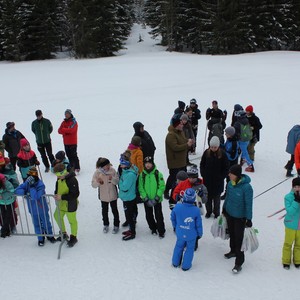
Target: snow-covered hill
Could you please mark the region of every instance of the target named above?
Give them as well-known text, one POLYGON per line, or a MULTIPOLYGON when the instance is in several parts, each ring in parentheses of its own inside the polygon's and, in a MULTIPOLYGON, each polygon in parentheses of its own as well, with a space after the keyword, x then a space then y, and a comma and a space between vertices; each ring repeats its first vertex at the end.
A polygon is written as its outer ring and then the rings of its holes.
MULTIPOLYGON (((15 121, 16 127, 29 139, 37 154, 34 136, 30 130, 36 109, 41 109, 45 117, 51 120, 55 129, 52 138, 55 152, 63 149, 62 139, 56 131, 63 119, 65 108, 71 108, 79 124, 79 156, 83 170, 78 178, 81 192, 78 213, 79 229, 77 245, 71 249, 63 247, 61 260, 56 259, 57 245, 48 243, 42 248, 38 247, 35 238, 14 236, 0 241, 0 250, 2 278, 0 282, 1 299, 110 299, 114 300, 165 299, 268 299, 297 298, 299 293, 297 286, 300 271, 293 268, 289 271, 283 270, 281 263, 281 251, 284 233, 284 224, 275 217, 268 219, 267 215, 283 207, 283 197, 292 186, 290 179, 254 200, 254 224, 259 230, 260 248, 253 254, 246 254, 246 261, 242 271, 237 277, 232 274, 233 260, 224 260, 223 255, 228 249, 228 242, 215 239, 210 234, 211 219, 203 219, 204 235, 199 244, 199 248, 195 255, 192 269, 188 273, 171 267, 171 257, 176 238, 170 224, 168 202, 163 202, 163 208, 167 230, 165 239, 152 236, 145 221, 143 206, 139 205, 137 236, 135 240, 123 242, 120 234, 102 234, 101 209, 97 194, 90 184, 98 156, 106 156, 117 168, 119 155, 125 150, 133 134, 132 124, 136 121, 142 121, 157 145, 156 163, 167 179, 168 173, 164 150, 164 141, 169 122, 178 100, 188 103, 191 98, 196 98, 203 115, 213 99, 217 99, 221 109, 227 109, 230 117, 235 103, 245 106, 251 104, 264 125, 261 135, 261 142, 256 146, 255 172, 251 176, 255 196, 285 179, 284 166, 289 156, 285 153, 287 131, 295 124, 299 123, 299 105, 300 52, 269 52, 228 56, 195 55, 165 52, 163 47, 154 45, 159 42, 150 39, 145 28, 135 25, 126 49, 115 57, 101 59, 79 60, 64 59, 44 61, 0 64, 1 90, 1 121, 3 133, 6 122, 15 121), (138 42, 140 35, 144 41, 138 42)), ((204 117, 200 120, 197 152, 200 156, 205 148, 204 137, 206 124, 204 117)), ((42 173, 49 194, 54 191, 55 175, 42 173)), ((121 221, 125 221, 121 201, 119 201, 121 221)))

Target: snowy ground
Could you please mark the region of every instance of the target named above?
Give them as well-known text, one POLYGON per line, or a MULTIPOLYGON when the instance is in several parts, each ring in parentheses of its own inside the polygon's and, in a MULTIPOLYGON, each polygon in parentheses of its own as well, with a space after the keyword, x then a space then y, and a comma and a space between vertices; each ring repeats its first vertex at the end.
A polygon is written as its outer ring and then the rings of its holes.
MULTIPOLYGON (((132 124, 136 121, 142 121, 156 143, 156 163, 167 179, 167 169, 164 151, 164 141, 170 119, 179 99, 188 103, 191 98, 197 98, 203 117, 200 122, 197 151, 200 156, 203 151, 205 127, 204 115, 212 100, 217 99, 221 109, 228 109, 229 123, 234 104, 238 103, 245 106, 252 104, 264 127, 261 133, 261 141, 256 148, 255 173, 251 175, 255 196, 286 178, 284 166, 289 156, 285 152, 286 136, 289 129, 299 122, 299 104, 300 52, 272 52, 227 56, 216 56, 169 53, 149 38, 147 31, 135 25, 126 49, 116 57, 100 59, 82 60, 64 59, 44 61, 0 64, 1 92, 1 121, 3 133, 7 121, 14 121, 17 127, 30 141, 36 152, 35 138, 30 130, 36 109, 42 109, 45 117, 51 120, 55 129, 52 138, 55 153, 63 149, 62 138, 56 133, 67 108, 71 108, 79 124, 79 156, 83 172, 78 177, 81 192, 78 213, 79 226, 78 243, 73 249, 63 247, 61 260, 56 259, 58 245, 47 243, 44 248, 38 247, 35 237, 11 237, 0 241, 0 265, 2 276, 0 283, 1 299, 100 299, 126 300, 151 299, 270 299, 295 298, 299 296, 299 271, 292 267, 290 271, 283 270, 281 263, 281 251, 284 233, 283 222, 274 217, 268 220, 267 215, 283 207, 283 197, 291 188, 291 180, 286 181, 270 191, 255 199, 253 224, 259 231, 260 248, 253 254, 246 254, 246 261, 240 274, 236 276, 232 274, 233 260, 224 260, 223 255, 228 249, 228 242, 212 238, 209 230, 213 219, 203 219, 204 234, 194 258, 192 270, 185 272, 171 267, 171 257, 175 239, 170 223, 168 203, 164 202, 163 207, 167 232, 164 240, 152 236, 145 221, 143 208, 140 204, 136 240, 125 242, 121 241, 121 235, 103 234, 100 206, 96 190, 92 189, 90 183, 98 156, 106 156, 117 168, 119 155, 125 150, 133 134, 132 124), (140 32, 144 41, 138 44, 140 32)), ((42 173, 49 194, 54 191, 55 175, 42 173)), ((125 221, 121 201, 119 201, 121 221, 125 221)))

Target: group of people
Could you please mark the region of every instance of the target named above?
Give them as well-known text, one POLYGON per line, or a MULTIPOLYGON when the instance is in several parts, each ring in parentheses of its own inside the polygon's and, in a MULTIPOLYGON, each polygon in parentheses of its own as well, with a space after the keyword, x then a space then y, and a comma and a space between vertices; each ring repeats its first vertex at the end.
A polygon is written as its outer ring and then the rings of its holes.
MULTIPOLYGON (((173 267, 180 267, 185 271, 191 269, 194 252, 203 233, 202 221, 203 205, 206 209, 205 218, 218 218, 221 213, 226 217, 230 239, 230 251, 224 255, 227 260, 235 256, 234 273, 240 272, 245 259, 244 253, 241 249, 245 227, 252 227, 253 190, 250 177, 242 172, 243 163, 247 163, 246 172, 254 172, 254 148, 260 137, 259 132, 262 127, 260 120, 253 112, 253 106, 248 105, 245 110, 238 103, 234 107, 231 126, 226 127, 227 112, 219 109, 217 100, 212 102, 212 108, 207 109, 206 114, 209 146, 202 155, 199 167, 189 162, 189 155, 195 154, 198 125, 201 115, 196 99, 192 99, 188 107, 180 100, 171 120, 165 142, 166 157, 169 173, 166 183, 154 160, 156 147, 152 138, 140 121, 133 124, 134 134, 128 146, 120 156, 118 171, 113 168, 108 158, 99 157, 92 179, 92 187, 98 189, 98 197, 101 202, 103 226, 103 233, 110 232, 109 205, 113 215, 112 234, 118 234, 120 226, 120 217, 117 204, 118 197, 122 200, 126 219, 122 226, 130 226, 122 234, 122 240, 127 241, 135 239, 139 202, 143 203, 147 223, 152 234, 164 238, 166 232, 162 207, 163 198, 168 199, 171 211, 171 220, 177 239, 172 258, 173 267), (225 200, 221 209, 221 199, 225 200)), ((2 226, 1 231, 2 238, 11 234, 11 221, 14 217, 13 206, 10 212, 3 204, 14 204, 13 194, 30 195, 27 200, 40 247, 45 243, 44 233, 50 242, 55 242, 48 214, 47 204, 44 198, 45 188, 35 168, 39 163, 27 140, 15 127, 14 122, 8 122, 6 132, 3 137, 4 147, 8 154, 10 161, 2 155, 0 159, 1 176, 0 181, 2 226), (19 186, 15 173, 16 165, 19 165, 24 183, 19 186), (46 213, 43 219, 39 219, 38 207, 42 207, 46 213)), ((36 136, 37 145, 47 172, 51 169, 57 176, 55 198, 59 204, 54 214, 55 220, 59 223, 63 236, 71 247, 76 243, 78 226, 76 216, 79 192, 78 182, 75 175, 80 169, 77 153, 77 123, 70 110, 65 110, 65 119, 58 130, 63 136, 66 153, 70 161, 70 165, 65 161, 64 152, 60 151, 53 157, 50 135, 53 129, 50 121, 44 118, 39 109, 36 113, 37 118, 32 124, 32 130, 36 136), (63 219, 66 214, 72 233, 69 239, 63 219)), ((293 258, 295 266, 299 268, 299 230, 295 224, 290 228, 291 223, 287 220, 286 236, 283 253, 283 264, 286 268, 291 264, 292 246, 295 242, 293 258)), ((287 218, 295 213, 299 214, 299 199, 300 183, 295 178, 292 191, 286 198, 287 218)))

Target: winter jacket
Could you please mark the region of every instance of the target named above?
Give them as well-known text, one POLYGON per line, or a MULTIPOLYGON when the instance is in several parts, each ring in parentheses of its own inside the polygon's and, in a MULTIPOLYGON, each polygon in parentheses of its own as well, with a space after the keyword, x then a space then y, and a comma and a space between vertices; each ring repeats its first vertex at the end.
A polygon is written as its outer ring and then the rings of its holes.
POLYGON ((166 154, 168 169, 171 169, 182 168, 186 166, 186 159, 188 148, 187 141, 188 143, 188 141, 184 135, 183 131, 176 129, 171 125, 170 125, 168 129, 168 133, 165 140, 165 146, 166 154))
POLYGON ((289 132, 287 137, 287 141, 286 152, 292 155, 294 155, 295 148, 297 144, 300 140, 300 125, 295 125, 289 132))
POLYGON ((2 139, 4 144, 5 144, 5 149, 8 153, 8 156, 11 157, 16 157, 20 150, 20 140, 23 138, 25 138, 23 134, 20 131, 16 130, 12 131, 14 132, 9 132, 8 129, 6 129, 2 139))
POLYGON ((209 196, 213 197, 219 195, 223 192, 224 188, 224 180, 228 174, 229 166, 229 162, 226 155, 224 151, 220 148, 215 152, 214 152, 208 148, 205 151, 202 156, 200 164, 200 172, 203 179, 203 182, 206 187, 208 191, 209 196))
POLYGON ((135 132, 134 136, 138 136, 141 137, 141 147, 143 154, 143 156, 144 158, 148 156, 153 157, 156 149, 154 142, 152 138, 148 132, 144 130, 142 133, 140 130, 140 128, 144 126, 141 122, 135 122, 133 126, 135 131, 135 132))
POLYGON ((143 153, 140 147, 136 146, 132 144, 129 144, 128 149, 131 152, 130 161, 133 164, 138 168, 138 172, 139 174, 143 171, 144 167, 143 162, 143 153))
POLYGON ((142 198, 143 199, 147 198, 151 200, 154 200, 157 195, 160 199, 159 202, 163 202, 163 195, 165 188, 165 182, 162 173, 158 171, 156 167, 154 165, 153 171, 152 169, 149 173, 145 168, 144 170, 139 176, 139 180, 138 187, 141 199, 142 198))
POLYGON ((203 234, 202 219, 200 214, 200 210, 193 204, 189 203, 178 203, 174 208, 171 213, 171 220, 173 228, 175 228, 176 235, 178 239, 185 240, 187 241, 196 239, 199 235, 200 238, 203 234))
POLYGON ((229 161, 234 161, 238 159, 239 153, 239 145, 235 134, 233 137, 227 138, 227 139, 224 145, 224 149, 226 154, 229 161))
POLYGON ((27 195, 30 197, 26 197, 28 206, 28 209, 31 214, 35 216, 40 214, 44 214, 44 211, 48 211, 49 210, 48 205, 46 199, 42 197, 45 193, 45 186, 43 182, 39 179, 32 185, 31 185, 27 182, 26 181, 17 187, 15 191, 15 194, 20 195, 27 195))
POLYGON ((12 166, 11 163, 8 163, 2 168, 1 173, 5 176, 6 180, 7 180, 12 183, 13 187, 15 188, 19 186, 19 181, 17 175, 12 166))
POLYGON ((192 109, 191 124, 193 129, 196 129, 198 126, 198 120, 202 119, 201 118, 201 112, 198 108, 198 104, 197 104, 192 108, 193 107, 189 107, 192 109))
POLYGON ((244 218, 248 220, 252 219, 253 194, 253 190, 250 184, 251 180, 248 175, 243 174, 239 182, 235 183, 231 181, 228 182, 227 187, 226 196, 223 208, 231 217, 240 218, 244 218))
POLYGON ((248 120, 253 133, 253 137, 251 141, 251 142, 255 142, 260 140, 260 128, 261 130, 263 126, 262 125, 259 118, 255 115, 255 113, 250 114, 252 115, 247 115, 248 120))
POLYGON ((14 188, 11 182, 10 182, 4 178, 2 178, 0 179, 4 181, 4 187, 2 188, 0 188, 0 205, 8 205, 12 204, 15 200, 14 193, 14 188))
POLYGON ((61 195, 61 201, 59 201, 58 205, 60 210, 68 212, 74 212, 77 210, 78 204, 78 198, 80 193, 79 190, 78 182, 75 176, 75 173, 71 172, 64 178, 66 179, 57 179, 55 189, 55 194, 57 194, 61 195))
POLYGON ((201 198, 202 202, 205 203, 207 202, 207 198, 208 194, 206 186, 203 183, 202 179, 198 178, 196 182, 192 184, 189 180, 190 179, 187 179, 178 183, 174 190, 172 194, 172 198, 177 202, 181 199, 181 197, 186 189, 191 188, 193 188, 201 198))
POLYGON ((110 202, 115 200, 119 197, 118 196, 117 186, 119 182, 119 177, 115 169, 111 167, 108 171, 104 171, 102 168, 98 168, 94 173, 92 180, 92 187, 94 188, 98 188, 99 192, 98 194, 100 200, 106 202, 110 202), (112 176, 111 180, 110 181, 109 176, 112 176), (104 182, 102 183, 98 182, 100 181, 104 182))
POLYGON ((78 124, 75 118, 73 117, 72 117, 68 119, 64 119, 59 128, 58 131, 59 134, 62 134, 63 138, 63 141, 64 145, 77 145, 77 138, 78 124))
POLYGON ((287 228, 295 230, 300 230, 300 203, 296 202, 295 199, 294 191, 292 190, 291 192, 287 194, 284 198, 284 202, 286 211, 287 212, 284 219, 284 223, 287 228))
POLYGON ((40 144, 45 144, 51 142, 51 139, 50 134, 52 133, 53 129, 53 127, 50 121, 51 120, 49 120, 45 118, 41 118, 40 120, 37 119, 32 122, 31 130, 35 135, 36 139, 36 143, 39 145, 40 144))
POLYGON ((206 112, 206 120, 208 120, 212 118, 225 120, 225 117, 221 109, 217 108, 218 109, 208 108, 206 112))
POLYGON ((180 114, 184 112, 185 108, 185 103, 182 101, 178 101, 178 107, 174 110, 174 114, 180 114))
POLYGON ((138 174, 138 170, 136 166, 135 167, 134 165, 127 169, 123 169, 120 177, 119 184, 119 198, 123 201, 133 201, 136 197, 136 183, 138 174))
POLYGON ((189 119, 188 121, 185 125, 184 123, 183 130, 184 134, 187 139, 191 139, 195 140, 195 138, 192 128, 191 122, 189 119))
POLYGON ((39 163, 36 156, 35 152, 32 150, 26 151, 23 149, 21 149, 18 154, 17 164, 20 169, 21 174, 23 179, 27 177, 27 174, 29 170, 32 166, 38 165, 39 163))

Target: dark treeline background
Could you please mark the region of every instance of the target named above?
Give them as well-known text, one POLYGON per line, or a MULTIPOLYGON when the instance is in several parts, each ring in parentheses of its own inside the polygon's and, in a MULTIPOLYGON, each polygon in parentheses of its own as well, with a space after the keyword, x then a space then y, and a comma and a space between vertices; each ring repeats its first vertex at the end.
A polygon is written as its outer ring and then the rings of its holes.
POLYGON ((151 34, 155 37, 162 36, 161 44, 167 47, 168 51, 182 51, 195 53, 230 54, 271 50, 300 50, 300 0, 281 1, 247 0, 240 1, 236 0, 0 0, 0 59, 15 61, 41 59, 47 59, 55 57, 55 53, 62 51, 69 51, 73 56, 78 58, 111 56, 122 48, 134 22, 142 23, 151 26, 151 34))

